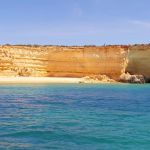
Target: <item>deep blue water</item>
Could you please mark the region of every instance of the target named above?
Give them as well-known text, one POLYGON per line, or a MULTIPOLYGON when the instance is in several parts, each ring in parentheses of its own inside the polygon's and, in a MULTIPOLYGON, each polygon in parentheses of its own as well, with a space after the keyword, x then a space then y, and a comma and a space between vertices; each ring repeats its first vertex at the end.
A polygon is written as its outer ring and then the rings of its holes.
POLYGON ((51 149, 64 150, 150 150, 150 85, 105 85, 71 84, 32 85, 27 84, 25 85, 0 85, 0 150, 6 149, 15 150, 47 150, 51 149))

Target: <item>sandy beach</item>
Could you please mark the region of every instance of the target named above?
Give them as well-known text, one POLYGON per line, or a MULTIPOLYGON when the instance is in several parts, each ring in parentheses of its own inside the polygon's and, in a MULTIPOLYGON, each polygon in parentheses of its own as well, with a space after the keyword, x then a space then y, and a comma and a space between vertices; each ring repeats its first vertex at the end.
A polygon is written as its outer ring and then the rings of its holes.
POLYGON ((83 78, 75 78, 59 77, 0 77, 0 84, 3 84, 7 83, 5 84, 14 83, 14 84, 21 83, 80 83, 82 79, 83 78))
POLYGON ((36 84, 43 83, 117 83, 115 82, 110 82, 106 80, 105 82, 105 80, 101 81, 91 79, 81 78, 61 77, 0 77, 0 84, 14 84, 23 83, 21 84, 30 83, 36 84))
POLYGON ((79 78, 63 77, 0 77, 0 84, 19 84, 19 83, 23 84, 28 83, 32 83, 36 84, 37 82, 37 84, 42 83, 95 83, 93 84, 98 83, 119 83, 117 82, 112 82, 105 80, 99 81, 101 80, 95 80, 88 78, 84 77, 86 78, 79 78))

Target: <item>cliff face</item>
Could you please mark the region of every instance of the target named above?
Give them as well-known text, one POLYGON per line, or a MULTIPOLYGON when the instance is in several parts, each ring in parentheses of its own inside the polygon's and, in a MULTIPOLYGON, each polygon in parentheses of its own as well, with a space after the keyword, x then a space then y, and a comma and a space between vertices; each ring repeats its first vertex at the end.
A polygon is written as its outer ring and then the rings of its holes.
POLYGON ((136 46, 133 46, 129 47, 128 61, 129 59, 128 65, 126 69, 126 72, 129 72, 131 74, 141 74, 145 76, 149 81, 150 79, 150 45, 140 45, 136 46))
POLYGON ((82 77, 92 75, 106 75, 112 79, 119 80, 120 75, 125 72, 129 72, 132 74, 142 74, 149 78, 150 76, 150 61, 149 57, 150 51, 150 46, 129 46, 119 46, 89 47, 72 47, 50 46, 0 46, 0 76, 41 76, 70 77, 82 77))
POLYGON ((46 66, 47 66, 48 61, 47 56, 48 54, 46 49, 42 49, 38 47, 39 48, 34 47, 22 46, 1 46, 0 49, 0 76, 47 76, 46 66))
POLYGON ((47 71, 49 76, 62 76, 77 77, 81 77, 91 75, 95 75, 104 74, 112 78, 117 79, 120 75, 124 69, 125 59, 127 52, 128 51, 123 48, 119 46, 117 47, 56 47, 51 49, 53 50, 49 50, 48 63, 47 71))
POLYGON ((126 61, 125 59, 127 54, 127 48, 119 46, 101 47, 65 47, 49 46, 45 47, 41 46, 40 47, 28 46, 0 46, 0 76, 41 76, 74 77, 83 77, 89 75, 96 75, 103 74, 107 75, 112 78, 117 79, 124 70, 124 68, 126 61))

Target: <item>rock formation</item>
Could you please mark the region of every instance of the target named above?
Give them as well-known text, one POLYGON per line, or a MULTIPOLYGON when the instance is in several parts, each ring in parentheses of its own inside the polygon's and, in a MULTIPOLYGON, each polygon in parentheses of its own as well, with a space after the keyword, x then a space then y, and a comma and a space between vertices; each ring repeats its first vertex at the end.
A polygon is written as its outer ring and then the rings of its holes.
POLYGON ((126 70, 126 72, 128 72, 133 75, 134 74, 139 75, 143 75, 145 77, 146 81, 150 81, 150 45, 138 45, 134 46, 130 46, 129 49, 128 60, 129 60, 126 70))
POLYGON ((20 76, 53 77, 76 77, 95 76, 99 76, 104 75, 113 80, 119 81, 121 75, 128 72, 132 75, 136 74, 136 75, 142 75, 148 82, 150 79, 150 58, 149 60, 150 52, 150 45, 124 46, 85 46, 81 47, 77 46, 72 46, 68 47, 62 46, 25 46, 21 45, 16 46, 10 45, 4 45, 0 47, 0 76, 20 76))
POLYGON ((145 83, 145 79, 143 75, 131 75, 128 73, 123 73, 120 77, 120 81, 126 83, 135 83, 144 84, 145 83))
POLYGON ((82 78, 81 83, 113 83, 117 81, 114 80, 109 78, 108 76, 104 75, 93 75, 91 76, 87 76, 82 78))

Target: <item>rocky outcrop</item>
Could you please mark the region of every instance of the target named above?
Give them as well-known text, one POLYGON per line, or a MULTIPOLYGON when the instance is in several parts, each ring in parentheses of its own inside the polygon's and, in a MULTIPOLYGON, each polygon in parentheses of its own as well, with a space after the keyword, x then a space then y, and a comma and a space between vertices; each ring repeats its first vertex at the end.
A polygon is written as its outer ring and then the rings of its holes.
POLYGON ((130 46, 129 49, 128 60, 129 60, 126 70, 126 72, 128 72, 133 75, 135 74, 138 75, 143 75, 146 79, 146 81, 150 80, 150 45, 138 45, 134 46, 130 46))
POLYGON ((120 77, 120 82, 129 83, 133 83, 144 84, 145 83, 145 79, 143 75, 131 75, 128 73, 123 73, 120 77))
POLYGON ((55 77, 71 77, 100 76, 102 77, 104 75, 110 79, 114 80, 119 81, 121 75, 128 72, 132 75, 136 75, 137 80, 139 78, 138 75, 142 75, 146 81, 150 81, 150 58, 149 60, 150 52, 150 45, 124 46, 82 46, 84 47, 74 46, 69 47, 61 46, 19 46, 5 45, 0 47, 0 76, 23 76, 50 77, 48 76, 55 77))
POLYGON ((53 48, 49 51, 48 62, 47 70, 49 76, 57 76, 78 77, 82 77, 86 76, 104 74, 112 78, 117 80, 120 75, 124 72, 126 61, 127 49, 123 47, 119 46, 110 46, 106 47, 57 47, 53 48))
POLYGON ((91 76, 87 76, 82 78, 81 83, 113 83, 117 81, 114 80, 109 78, 108 76, 104 75, 95 75, 91 76))
POLYGON ((40 47, 22 46, 1 46, 0 49, 0 76, 47 76, 47 72, 46 68, 48 63, 48 57, 47 59, 48 54, 46 49, 41 49, 40 47))
POLYGON ((3 76, 42 76, 65 77, 82 77, 92 75, 97 75, 104 74, 111 78, 117 80, 122 73, 125 69, 127 50, 127 48, 122 46, 93 47, 87 46, 89 47, 72 47, 50 46, 37 46, 39 47, 31 46, 0 46, 0 75, 3 76))

